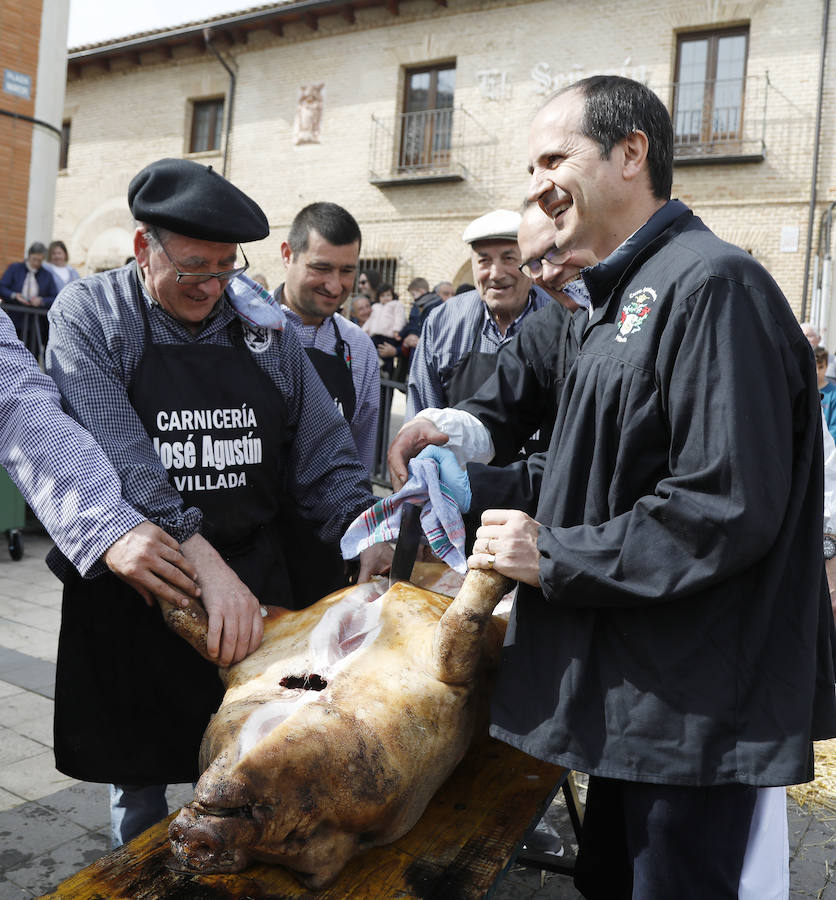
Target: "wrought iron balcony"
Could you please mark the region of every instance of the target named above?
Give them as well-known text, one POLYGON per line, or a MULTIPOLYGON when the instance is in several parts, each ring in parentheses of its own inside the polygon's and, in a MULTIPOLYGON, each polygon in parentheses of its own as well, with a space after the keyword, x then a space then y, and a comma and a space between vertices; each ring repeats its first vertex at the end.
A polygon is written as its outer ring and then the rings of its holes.
POLYGON ((765 157, 765 137, 769 84, 768 75, 740 78, 674 83, 659 91, 660 96, 670 98, 674 131, 674 161, 679 164, 762 161, 765 157))
POLYGON ((496 141, 467 110, 460 106, 400 114, 386 118, 372 116, 369 158, 369 181, 380 186, 410 183, 449 181, 462 181, 476 173, 485 173, 492 169, 493 151, 496 141))

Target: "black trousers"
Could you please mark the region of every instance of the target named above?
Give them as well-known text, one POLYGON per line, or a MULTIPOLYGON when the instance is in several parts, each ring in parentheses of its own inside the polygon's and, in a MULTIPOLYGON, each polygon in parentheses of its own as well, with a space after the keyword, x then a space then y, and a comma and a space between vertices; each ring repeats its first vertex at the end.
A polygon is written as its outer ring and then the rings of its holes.
POLYGON ((590 776, 581 845, 574 876, 576 888, 589 900, 737 900, 738 888, 757 791, 755 787, 740 785, 689 787, 628 782, 590 776))

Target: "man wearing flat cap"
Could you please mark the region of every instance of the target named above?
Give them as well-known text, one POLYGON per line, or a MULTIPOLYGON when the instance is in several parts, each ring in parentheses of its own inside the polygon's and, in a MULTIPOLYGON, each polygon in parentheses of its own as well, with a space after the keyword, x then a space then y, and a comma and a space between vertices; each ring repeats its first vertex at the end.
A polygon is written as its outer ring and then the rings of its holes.
MULTIPOLYGON (((248 262, 238 243, 266 238, 269 225, 259 205, 215 172, 189 160, 164 159, 147 166, 129 183, 128 202, 137 223, 134 236, 135 263, 71 283, 52 309, 47 364, 69 412, 96 437, 122 480, 124 499, 180 543, 182 555, 194 567, 209 620, 207 649, 222 667, 238 662, 259 646, 262 634, 261 603, 294 607, 279 535, 279 497, 287 493, 325 541, 337 541, 348 524, 375 501, 346 423, 335 407, 278 305, 243 274, 248 262)), ((55 752, 57 769, 78 779, 111 783, 112 844, 124 843, 166 814, 165 785, 197 779, 200 737, 223 694, 216 668, 165 627, 159 611, 110 574, 84 580, 65 559, 51 560, 65 584, 55 698, 55 752)), ((361 577, 380 569, 379 557, 362 557, 361 577)))
POLYGON ((475 290, 454 297, 431 313, 425 323, 415 351, 408 382, 406 420, 410 419, 423 409, 450 407, 473 395, 495 370, 498 351, 514 337, 528 315, 552 301, 549 295, 532 284, 530 279, 518 269, 522 261, 517 239, 521 216, 513 211, 499 209, 478 218, 469 224, 463 234, 463 240, 470 245, 475 290))

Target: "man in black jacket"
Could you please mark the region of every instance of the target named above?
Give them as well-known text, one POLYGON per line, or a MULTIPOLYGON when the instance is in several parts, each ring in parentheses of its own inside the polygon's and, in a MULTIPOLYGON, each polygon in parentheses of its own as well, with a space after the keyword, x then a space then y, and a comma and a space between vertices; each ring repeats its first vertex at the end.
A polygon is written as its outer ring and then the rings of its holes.
POLYGON ((504 465, 519 458, 522 445, 538 431, 546 447, 553 427, 562 384, 578 352, 578 327, 583 325, 572 317, 581 304, 588 303, 584 284, 579 278, 581 267, 595 263, 594 255, 585 251, 561 252, 555 246, 554 222, 534 203, 525 208, 519 227, 518 242, 523 261, 521 268, 534 284, 552 296, 556 302, 547 304, 525 320, 517 337, 498 351, 495 371, 473 396, 445 409, 428 408, 421 411, 402 428, 389 450, 389 467, 394 486, 398 488, 406 481, 408 461, 428 444, 445 445, 455 452, 461 465, 474 460, 504 465))
POLYGON ((594 76, 559 93, 537 114, 529 134, 531 195, 554 220, 560 249, 589 248, 602 261, 582 273, 592 302, 577 361, 567 377, 548 454, 500 469, 471 464, 456 491, 463 507, 483 512, 470 566, 496 569, 520 582, 492 707, 492 734, 535 756, 591 774, 577 884, 587 898, 736 898, 757 787, 792 784, 813 778, 811 741, 836 735, 830 616, 821 545, 822 499, 821 421, 811 351, 783 295, 765 270, 746 253, 719 240, 681 202, 669 200, 672 180, 672 127, 665 107, 647 87, 616 76, 594 76))
POLYGON ((412 352, 418 343, 423 325, 431 311, 442 304, 444 300, 438 293, 430 290, 428 281, 420 276, 412 279, 407 288, 413 299, 412 305, 407 323, 400 335, 402 340, 398 353, 398 361, 394 380, 405 381, 407 376, 412 352))

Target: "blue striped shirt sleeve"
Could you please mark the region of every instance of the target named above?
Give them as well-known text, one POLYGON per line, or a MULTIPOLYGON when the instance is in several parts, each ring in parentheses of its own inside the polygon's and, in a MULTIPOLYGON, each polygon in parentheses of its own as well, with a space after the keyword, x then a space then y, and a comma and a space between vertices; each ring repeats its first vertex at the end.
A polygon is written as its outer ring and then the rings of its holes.
POLYGON ((91 574, 103 553, 121 536, 143 521, 144 517, 123 500, 119 478, 103 451, 86 431, 62 411, 59 392, 53 382, 39 370, 33 357, 17 339, 12 325, 6 314, 0 311, 0 461, 60 550, 82 574, 91 574))

